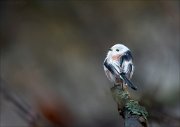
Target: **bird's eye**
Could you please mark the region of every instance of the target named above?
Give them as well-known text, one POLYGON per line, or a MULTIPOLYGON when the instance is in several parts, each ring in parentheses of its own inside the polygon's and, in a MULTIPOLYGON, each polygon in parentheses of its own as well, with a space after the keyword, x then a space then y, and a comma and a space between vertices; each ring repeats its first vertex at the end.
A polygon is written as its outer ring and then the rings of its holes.
POLYGON ((117 52, 119 52, 119 49, 116 49, 117 52))
POLYGON ((112 51, 111 47, 109 50, 110 51, 112 51))

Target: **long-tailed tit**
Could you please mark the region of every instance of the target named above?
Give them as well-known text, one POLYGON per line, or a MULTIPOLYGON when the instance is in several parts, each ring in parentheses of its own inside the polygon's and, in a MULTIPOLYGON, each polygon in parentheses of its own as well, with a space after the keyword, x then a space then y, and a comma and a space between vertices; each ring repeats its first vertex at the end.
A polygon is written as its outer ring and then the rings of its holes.
POLYGON ((137 90, 136 86, 133 85, 133 84, 130 80, 133 74, 134 70, 133 59, 130 50, 125 46, 121 44, 116 44, 110 48, 104 61, 104 69, 105 73, 109 80, 115 84, 116 85, 122 85, 122 89, 124 85, 128 85, 130 87, 135 90, 137 90))

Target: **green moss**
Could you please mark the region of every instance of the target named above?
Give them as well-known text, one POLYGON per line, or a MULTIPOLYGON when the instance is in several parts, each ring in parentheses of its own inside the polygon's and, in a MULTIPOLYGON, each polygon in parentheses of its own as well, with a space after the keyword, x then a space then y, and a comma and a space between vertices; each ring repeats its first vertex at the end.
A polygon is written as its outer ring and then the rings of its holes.
POLYGON ((148 113, 144 107, 139 105, 138 101, 137 101, 130 99, 130 97, 128 91, 123 90, 120 86, 113 86, 115 87, 111 88, 112 95, 114 99, 118 105, 120 109, 124 110, 129 114, 135 115, 142 116, 147 120, 148 113))
POLYGON ((111 88, 112 95, 114 99, 119 106, 123 108, 125 105, 127 101, 128 99, 129 101, 129 96, 128 92, 123 90, 120 88, 116 86, 116 87, 111 88))
POLYGON ((126 103, 125 107, 127 110, 129 114, 137 115, 142 116, 147 120, 148 113, 144 107, 139 105, 138 101, 130 100, 126 103))

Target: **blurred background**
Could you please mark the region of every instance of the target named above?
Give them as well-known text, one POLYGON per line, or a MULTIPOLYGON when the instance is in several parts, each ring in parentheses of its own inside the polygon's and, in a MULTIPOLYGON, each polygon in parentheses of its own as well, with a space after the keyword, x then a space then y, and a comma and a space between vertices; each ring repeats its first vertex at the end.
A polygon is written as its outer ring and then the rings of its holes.
MULTIPOLYGON (((150 127, 180 127, 180 81, 179 77, 180 63, 180 54, 179 50, 180 46, 180 3, 178 0, 134 1, 99 1, 95 2, 87 1, 64 1, 48 0, 50 1, 36 0, 31 1, 27 0, 7 1, 0 1, 0 48, 1 52, 0 56, 0 76, 7 83, 4 85, 35 110, 40 113, 51 123, 55 122, 60 127, 100 127, 123 127, 123 122, 117 111, 117 106, 112 97, 110 90, 111 84, 105 76, 102 64, 109 48, 116 43, 122 43, 131 49, 134 58, 135 72, 132 80, 138 87, 138 92, 130 91, 133 97, 140 101, 141 104, 146 107, 149 113, 148 119, 150 127)), ((17 113, 14 105, 4 99, 1 94, 0 107, 0 127, 28 127, 28 123, 21 118, 17 113)))

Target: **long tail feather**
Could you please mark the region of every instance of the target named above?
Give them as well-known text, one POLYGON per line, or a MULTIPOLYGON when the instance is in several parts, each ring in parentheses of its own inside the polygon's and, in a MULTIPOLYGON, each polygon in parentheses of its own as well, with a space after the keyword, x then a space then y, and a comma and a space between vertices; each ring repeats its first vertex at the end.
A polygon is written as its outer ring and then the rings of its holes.
POLYGON ((137 90, 137 87, 128 79, 124 73, 122 73, 120 74, 123 79, 124 79, 128 86, 135 90, 137 90))

